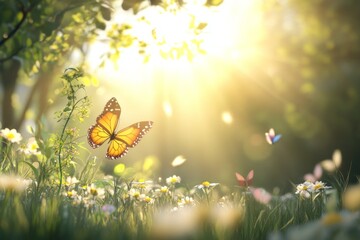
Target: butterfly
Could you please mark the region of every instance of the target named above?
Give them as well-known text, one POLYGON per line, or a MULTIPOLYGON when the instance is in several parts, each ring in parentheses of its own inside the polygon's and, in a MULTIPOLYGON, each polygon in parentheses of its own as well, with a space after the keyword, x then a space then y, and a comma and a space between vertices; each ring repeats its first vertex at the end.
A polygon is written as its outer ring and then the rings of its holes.
POLYGON ((316 164, 314 168, 313 173, 309 173, 304 176, 304 180, 306 181, 315 182, 321 178, 323 172, 322 169, 321 164, 316 164))
POLYGON ((341 151, 337 149, 333 152, 332 159, 329 159, 321 161, 321 165, 326 171, 330 172, 334 172, 340 168, 342 162, 342 158, 341 151))
POLYGON ((181 165, 186 162, 186 158, 183 157, 185 156, 179 155, 172 161, 172 164, 171 162, 172 167, 177 167, 181 165))
POLYGON ((152 128, 153 122, 151 121, 143 121, 135 123, 127 127, 116 132, 116 128, 120 117, 121 111, 120 106, 115 97, 112 97, 106 104, 103 111, 97 118, 95 124, 91 126, 88 130, 88 143, 92 148, 96 148, 102 145, 106 141, 108 140, 109 145, 106 153, 106 157, 112 159, 112 160, 123 157, 128 152, 128 148, 136 146, 142 137, 152 128))
POLYGON ((255 200, 261 203, 266 205, 267 204, 271 201, 272 197, 272 195, 264 189, 262 188, 250 188, 250 190, 255 200))
POLYGON ((252 185, 254 174, 254 170, 250 170, 245 179, 241 174, 240 174, 236 172, 236 177, 238 182, 241 187, 248 187, 252 185))
POLYGON ((280 140, 281 136, 282 136, 281 134, 275 135, 275 132, 273 128, 271 128, 268 133, 267 131, 265 134, 266 139, 269 144, 273 144, 280 140))

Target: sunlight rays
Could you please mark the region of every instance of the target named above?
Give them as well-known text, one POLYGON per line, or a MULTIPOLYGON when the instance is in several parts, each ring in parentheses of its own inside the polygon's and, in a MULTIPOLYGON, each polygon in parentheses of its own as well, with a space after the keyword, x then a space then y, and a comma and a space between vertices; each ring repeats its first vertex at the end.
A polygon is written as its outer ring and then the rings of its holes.
MULTIPOLYGON (((166 139, 176 136, 173 141, 174 146, 164 145, 176 154, 185 154, 197 160, 200 166, 205 159, 210 163, 207 168, 214 168, 221 159, 232 159, 240 151, 247 157, 254 160, 263 160, 271 150, 260 156, 256 155, 259 148, 267 148, 266 144, 252 141, 244 145, 236 141, 248 137, 255 140, 252 124, 241 111, 242 107, 246 104, 241 84, 246 84, 233 77, 241 69, 254 69, 260 62, 261 54, 257 48, 262 37, 262 32, 259 24, 261 17, 257 3, 249 0, 239 1, 228 0, 215 9, 208 9, 196 4, 181 10, 167 12, 159 7, 149 8, 141 11, 137 19, 132 18, 129 22, 134 25, 128 32, 147 43, 145 51, 149 56, 145 65, 143 57, 136 46, 128 48, 121 49, 120 56, 116 61, 117 69, 112 62, 106 62, 103 68, 96 70, 96 75, 104 81, 103 85, 106 91, 98 91, 98 93, 119 97, 124 104, 124 108, 135 108, 140 112, 145 112, 160 125, 158 131, 154 129, 154 136, 166 131, 162 137, 166 139), (195 40, 201 42, 202 53, 197 52, 192 49, 185 53, 183 57, 176 56, 185 43, 195 40), (195 34, 196 28, 207 23, 201 34, 195 34), (160 55, 171 51, 171 47, 177 50, 172 55, 160 55), (231 142, 219 140, 231 135, 231 142), (231 98, 223 91, 231 88, 231 98), (196 149, 203 154, 194 153, 196 143, 196 149), (187 141, 191 135, 192 142, 187 141), (143 98, 147 103, 143 104, 143 98)), ((106 43, 96 43, 88 63, 96 69, 96 62, 99 62, 101 51, 106 51, 106 43)), ((127 22, 128 16, 114 17, 120 22, 127 22)), ((229 169, 223 168, 224 173, 229 169)))

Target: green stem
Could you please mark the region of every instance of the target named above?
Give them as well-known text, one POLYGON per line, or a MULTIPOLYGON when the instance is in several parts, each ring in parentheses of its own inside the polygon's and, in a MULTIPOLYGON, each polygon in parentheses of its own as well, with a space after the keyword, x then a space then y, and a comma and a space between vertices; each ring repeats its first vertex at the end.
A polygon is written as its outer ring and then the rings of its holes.
POLYGON ((208 206, 210 206, 210 202, 209 198, 208 189, 205 188, 205 193, 208 206))
POLYGON ((71 81, 68 81, 70 86, 71 91, 72 103, 72 108, 66 120, 63 128, 61 133, 59 150, 58 153, 59 171, 59 182, 58 195, 59 195, 61 190, 62 184, 62 169, 61 158, 61 154, 65 139, 64 141, 63 137, 64 138, 65 131, 68 124, 70 120, 72 114, 75 108, 76 104, 74 103, 75 99, 75 92, 71 83, 71 81))

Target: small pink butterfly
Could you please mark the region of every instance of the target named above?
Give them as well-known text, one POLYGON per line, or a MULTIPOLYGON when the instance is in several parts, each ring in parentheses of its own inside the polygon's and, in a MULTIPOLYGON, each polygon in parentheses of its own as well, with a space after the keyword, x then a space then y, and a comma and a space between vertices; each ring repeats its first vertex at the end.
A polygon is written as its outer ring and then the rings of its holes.
POLYGON ((253 181, 254 175, 254 170, 250 170, 245 179, 241 174, 240 174, 236 172, 236 177, 238 182, 241 187, 247 187, 251 186, 253 181))
POLYGON ((262 188, 250 188, 250 190, 253 195, 254 199, 260 203, 264 204, 268 204, 271 200, 272 199, 272 195, 264 189, 262 188))
POLYGON ((266 132, 265 135, 267 142, 272 145, 273 144, 280 140, 281 136, 282 136, 281 134, 275 135, 275 132, 273 128, 272 128, 268 131, 270 132, 266 132))
POLYGON ((323 172, 322 169, 321 164, 316 164, 315 166, 312 174, 310 173, 309 173, 305 175, 304 176, 304 180, 312 182, 315 182, 321 178, 323 172))

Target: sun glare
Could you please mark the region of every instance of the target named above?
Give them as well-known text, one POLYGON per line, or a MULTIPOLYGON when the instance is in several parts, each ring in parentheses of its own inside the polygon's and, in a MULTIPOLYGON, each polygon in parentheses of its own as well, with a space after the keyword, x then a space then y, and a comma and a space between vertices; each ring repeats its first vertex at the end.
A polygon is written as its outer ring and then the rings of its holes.
MULTIPOLYGON (((235 123, 228 96, 224 95, 218 90, 227 85, 234 90, 239 87, 233 77, 234 71, 248 68, 260 57, 256 46, 261 33, 256 31, 259 18, 257 11, 256 2, 248 0, 226 0, 218 7, 212 9, 203 6, 201 1, 197 1, 183 9, 167 12, 159 7, 150 7, 142 11, 137 15, 123 14, 123 10, 116 12, 115 21, 132 24, 131 33, 137 38, 148 43, 145 50, 149 57, 145 64, 137 46, 120 49, 120 58, 116 61, 117 69, 110 60, 106 62, 103 68, 97 69, 95 73, 101 80, 106 91, 98 91, 99 95, 103 94, 117 96, 125 109, 135 109, 142 117, 146 116, 153 119, 159 127, 163 125, 163 131, 169 131, 165 137, 178 136, 171 141, 172 145, 164 146, 160 149, 168 148, 169 155, 173 145, 179 146, 179 153, 189 155, 187 148, 195 149, 193 145, 189 146, 190 142, 195 143, 200 140, 202 145, 196 144, 198 152, 204 153, 199 160, 206 159, 210 162, 226 158, 227 152, 216 150, 222 147, 218 145, 228 143, 219 141, 215 137, 219 130, 215 127, 218 121, 239 131, 246 127, 249 123, 239 117, 235 123), (173 49, 177 51, 183 47, 185 54, 181 57, 167 53, 173 49), (189 142, 189 134, 196 137, 189 142), (198 50, 196 44, 190 45, 198 40, 198 50), (203 28, 201 32, 196 28, 203 28), (195 130, 197 134, 190 134, 195 130)), ((91 68, 96 69, 101 54, 109 50, 105 42, 95 42, 89 57, 91 68)), ((234 101, 243 101, 239 91, 239 97, 234 101)), ((235 102, 241 106, 242 102, 235 102)), ((257 146, 252 148, 256 150, 257 146)))
MULTIPOLYGON (((240 64, 251 61, 258 56, 256 45, 262 33, 257 26, 259 19, 258 9, 255 2, 248 0, 227 0, 215 9, 204 7, 203 1, 192 0, 183 8, 167 11, 160 7, 148 7, 135 16, 121 10, 115 12, 113 23, 129 23, 132 27, 128 32, 147 44, 146 50, 149 57, 147 64, 143 63, 144 56, 139 55, 137 46, 121 49, 119 58, 115 66, 110 62, 106 62, 104 68, 97 71, 100 75, 106 75, 106 78, 111 79, 120 74, 130 81, 143 78, 138 76, 143 72, 148 73, 149 64, 151 72, 159 69, 164 72, 172 71, 173 67, 167 67, 174 64, 178 68, 187 68, 192 72, 211 68, 210 64, 216 64, 218 69, 227 65, 240 64)), ((100 63, 101 55, 109 51, 109 47, 103 42, 94 42, 88 57, 89 64, 91 69, 97 69, 100 63)), ((214 75, 210 73, 206 81, 212 81, 214 75)))
POLYGON ((173 110, 171 105, 169 101, 164 101, 163 104, 163 109, 164 113, 166 116, 167 117, 171 117, 173 114, 173 110))
POLYGON ((222 120, 224 123, 229 125, 233 123, 233 118, 231 113, 227 111, 226 111, 222 113, 222 120))

